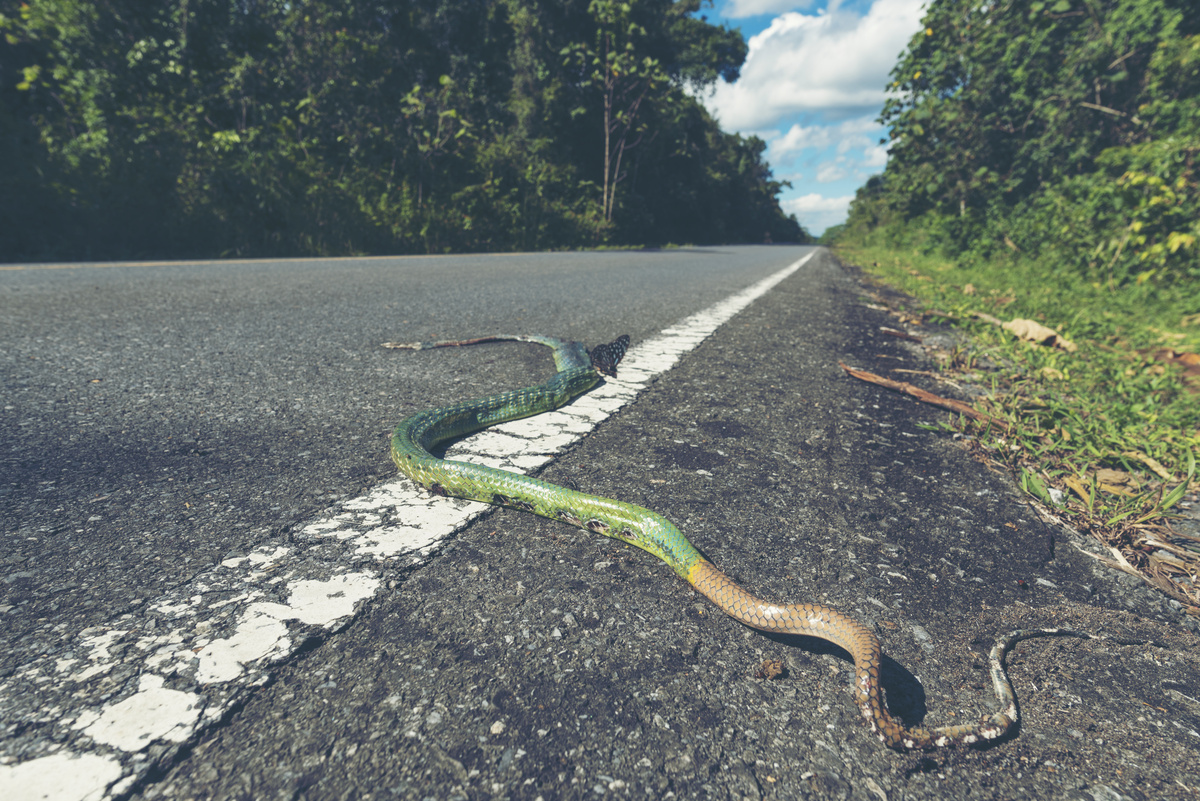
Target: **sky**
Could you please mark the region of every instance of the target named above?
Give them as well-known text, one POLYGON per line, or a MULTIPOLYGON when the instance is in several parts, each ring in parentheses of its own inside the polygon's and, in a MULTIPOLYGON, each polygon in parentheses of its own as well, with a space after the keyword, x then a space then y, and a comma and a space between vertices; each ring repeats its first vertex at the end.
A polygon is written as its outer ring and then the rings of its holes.
POLYGON ((891 70, 913 35, 919 31, 924 0, 717 0, 700 12, 711 22, 741 29, 750 49, 737 83, 720 82, 700 98, 726 131, 758 136, 768 143, 767 158, 777 177, 793 184, 780 195, 784 211, 795 215, 805 229, 817 236, 828 226, 843 222, 856 189, 886 166, 885 129, 876 122, 883 105, 891 70))

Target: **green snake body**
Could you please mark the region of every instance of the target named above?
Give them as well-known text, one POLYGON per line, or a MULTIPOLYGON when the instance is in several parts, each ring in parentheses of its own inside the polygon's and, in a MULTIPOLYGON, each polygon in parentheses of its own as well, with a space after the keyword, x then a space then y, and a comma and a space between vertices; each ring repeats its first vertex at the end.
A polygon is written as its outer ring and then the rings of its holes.
MULTIPOLYGON (((418 413, 402 421, 393 432, 390 454, 402 473, 434 493, 516 508, 625 541, 658 556, 684 578, 702 556, 673 524, 657 513, 632 504, 573 491, 539 479, 481 465, 435 457, 430 452, 440 444, 492 425, 557 409, 595 386, 602 378, 589 359, 589 352, 578 343, 531 336, 497 336, 473 340, 469 343, 508 339, 537 342, 553 348, 558 372, 543 384, 418 413)), ((447 343, 417 343, 411 348, 445 347, 447 343)))
POLYGON ((1095 637, 1068 629, 1033 629, 1013 632, 1000 639, 990 653, 990 672, 1000 709, 975 724, 928 729, 904 727, 887 713, 879 682, 883 654, 877 637, 866 627, 832 607, 810 604, 774 604, 752 596, 709 562, 669 520, 651 511, 628 503, 577 492, 538 479, 480 465, 438 458, 431 453, 439 444, 496 424, 556 409, 595 386, 604 374, 613 375, 629 341, 627 337, 589 351, 578 343, 537 336, 507 335, 465 340, 406 344, 386 343, 388 347, 422 349, 503 340, 534 342, 552 348, 558 371, 552 378, 535 386, 414 414, 397 424, 391 440, 391 456, 402 473, 435 493, 511 507, 560 521, 634 545, 659 558, 726 613, 745 624, 767 632, 819 637, 845 649, 855 659, 855 697, 866 722, 886 746, 905 750, 995 741, 1019 720, 1015 694, 1002 666, 1005 654, 1017 642, 1031 637, 1054 636, 1095 637))

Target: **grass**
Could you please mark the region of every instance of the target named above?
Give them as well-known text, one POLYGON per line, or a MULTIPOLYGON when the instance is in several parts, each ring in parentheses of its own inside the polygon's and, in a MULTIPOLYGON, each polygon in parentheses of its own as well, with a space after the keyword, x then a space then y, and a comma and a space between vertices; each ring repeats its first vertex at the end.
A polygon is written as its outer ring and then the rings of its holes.
POLYGON ((893 247, 856 246, 842 242, 834 247, 840 257, 915 299, 912 309, 894 309, 903 320, 947 322, 964 332, 963 344, 935 354, 942 380, 985 387, 987 395, 973 404, 995 420, 950 419, 933 428, 964 435, 978 457, 1009 469, 1020 487, 1053 515, 1096 537, 1107 548, 1109 566, 1140 576, 1180 603, 1190 614, 1200 616, 1200 538, 1172 525, 1188 492, 1196 489, 1196 454, 1200 449, 1200 375, 1186 375, 1176 354, 1200 353, 1200 287, 1103 286, 1026 261, 962 264, 919 253, 900 253, 893 247), (1056 331, 1073 349, 1024 341, 996 323, 1018 318, 1033 320, 1056 331))

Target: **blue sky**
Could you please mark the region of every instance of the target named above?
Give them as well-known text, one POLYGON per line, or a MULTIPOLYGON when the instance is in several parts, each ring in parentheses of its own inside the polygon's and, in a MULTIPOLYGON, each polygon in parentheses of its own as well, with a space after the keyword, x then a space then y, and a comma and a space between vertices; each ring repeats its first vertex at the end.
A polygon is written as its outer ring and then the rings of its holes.
POLYGON ((712 22, 740 28, 749 43, 749 55, 736 84, 719 83, 701 99, 726 131, 757 135, 768 143, 767 157, 777 178, 790 180, 794 186, 780 195, 784 210, 794 214, 808 231, 819 235, 826 227, 843 221, 856 189, 886 166, 886 147, 879 144, 886 131, 875 121, 882 108, 890 72, 912 36, 919 31, 924 0, 717 0, 701 11, 712 22))

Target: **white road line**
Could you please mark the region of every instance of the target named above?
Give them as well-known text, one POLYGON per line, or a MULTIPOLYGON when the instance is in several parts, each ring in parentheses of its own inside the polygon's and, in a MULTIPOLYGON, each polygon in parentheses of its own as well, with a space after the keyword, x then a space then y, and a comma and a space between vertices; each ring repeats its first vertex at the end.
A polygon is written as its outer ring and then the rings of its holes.
MULTIPOLYGON (((45 656, 17 670, 0 684, 0 719, 7 725, 0 741, 0 797, 9 801, 106 799, 125 791, 156 764, 222 717, 242 692, 267 680, 269 666, 294 654, 310 633, 339 631, 382 586, 382 565, 419 564, 488 505, 430 496, 405 478, 397 478, 303 526, 291 545, 264 545, 243 556, 230 558, 177 589, 106 625, 88 628, 69 640, 65 657, 45 656)), ((631 348, 621 365, 619 379, 610 379, 566 408, 495 427, 456 444, 449 454, 523 474, 544 464, 626 403, 729 319, 800 268, 812 257, 811 253, 781 271, 631 348)))

